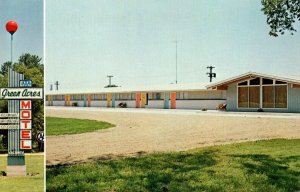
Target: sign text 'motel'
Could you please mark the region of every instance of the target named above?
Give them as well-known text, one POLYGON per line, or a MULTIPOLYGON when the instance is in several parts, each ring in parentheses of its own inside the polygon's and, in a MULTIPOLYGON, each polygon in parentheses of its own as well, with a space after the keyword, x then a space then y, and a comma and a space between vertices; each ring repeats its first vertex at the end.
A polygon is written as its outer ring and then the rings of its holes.
POLYGON ((31 138, 32 134, 32 113, 31 108, 32 110, 32 105, 31 100, 20 100, 20 149, 31 149, 32 147, 32 142, 31 138))
POLYGON ((3 99, 43 99, 43 89, 41 88, 1 88, 0 91, 0 97, 3 99))

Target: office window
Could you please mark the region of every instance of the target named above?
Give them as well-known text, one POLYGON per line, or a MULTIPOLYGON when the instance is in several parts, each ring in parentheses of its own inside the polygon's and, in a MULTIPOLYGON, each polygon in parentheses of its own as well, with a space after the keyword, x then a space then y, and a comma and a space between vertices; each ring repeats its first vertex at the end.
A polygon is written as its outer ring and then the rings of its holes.
POLYGON ((259 108, 260 106, 260 87, 258 86, 254 87, 249 87, 249 108, 259 108))
POLYGON ((238 107, 248 108, 248 87, 238 87, 238 107))

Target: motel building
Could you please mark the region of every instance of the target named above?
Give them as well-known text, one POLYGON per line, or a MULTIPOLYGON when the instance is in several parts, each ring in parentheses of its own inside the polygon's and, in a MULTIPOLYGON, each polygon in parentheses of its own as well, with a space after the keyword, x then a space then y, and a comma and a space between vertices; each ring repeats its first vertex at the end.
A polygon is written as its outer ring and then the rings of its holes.
POLYGON ((300 77, 291 77, 272 75, 253 72, 249 72, 244 74, 221 81, 216 83, 206 84, 197 83, 193 84, 172 84, 165 86, 126 88, 121 87, 107 88, 90 90, 66 91, 51 91, 46 94, 46 106, 68 106, 91 107, 99 107, 118 108, 120 103, 126 103, 127 108, 146 108, 169 109, 184 109, 207 110, 214 110, 223 105, 226 105, 226 111, 254 112, 261 109, 265 112, 275 112, 300 113, 300 77))

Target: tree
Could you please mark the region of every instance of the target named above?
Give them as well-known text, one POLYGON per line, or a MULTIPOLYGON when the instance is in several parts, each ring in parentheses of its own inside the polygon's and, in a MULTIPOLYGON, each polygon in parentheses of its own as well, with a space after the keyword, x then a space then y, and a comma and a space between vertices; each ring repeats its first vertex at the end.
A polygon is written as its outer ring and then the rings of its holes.
POLYGON ((286 32, 284 31, 289 31, 293 36, 293 33, 297 31, 294 27, 294 25, 297 20, 300 21, 300 0, 262 0, 262 4, 263 6, 262 10, 267 17, 267 23, 270 27, 271 29, 269 33, 269 35, 277 37, 280 33, 282 35, 286 32))
MULTIPOLYGON (((43 88, 44 84, 44 67, 42 63, 41 64, 42 59, 36 55, 32 55, 27 53, 20 56, 18 62, 11 65, 11 62, 6 62, 2 64, 0 72, 0 87, 7 87, 8 76, 7 72, 8 70, 8 66, 12 66, 13 70, 19 73, 24 74, 24 78, 32 80, 32 86, 35 87, 43 88)), ((32 100, 32 115, 33 113, 32 122, 32 126, 33 124, 32 130, 33 136, 39 131, 43 131, 44 127, 44 100, 32 100)), ((0 100, 0 113, 7 113, 7 100, 0 100)), ((39 145, 33 137, 33 146, 39 145)), ((0 132, 0 134, 2 133, 4 132, 0 132)))
POLYGON ((8 62, 6 62, 2 64, 0 74, 4 75, 7 74, 8 70, 8 68, 12 66, 12 64, 9 60, 8 62))

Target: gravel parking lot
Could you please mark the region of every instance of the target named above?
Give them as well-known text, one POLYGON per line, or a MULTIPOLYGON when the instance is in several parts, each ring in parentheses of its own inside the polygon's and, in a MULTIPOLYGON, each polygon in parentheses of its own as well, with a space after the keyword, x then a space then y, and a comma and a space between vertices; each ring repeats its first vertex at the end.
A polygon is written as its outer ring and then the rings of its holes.
POLYGON ((95 132, 72 135, 52 136, 47 136, 46 142, 47 146, 47 165, 84 162, 93 160, 137 155, 151 152, 180 151, 205 146, 247 141, 264 139, 279 138, 300 138, 300 114, 275 114, 212 112, 203 112, 192 110, 161 110, 139 109, 118 109, 84 108, 47 107, 46 112, 46 116, 98 120, 113 123, 116 127, 95 132))

